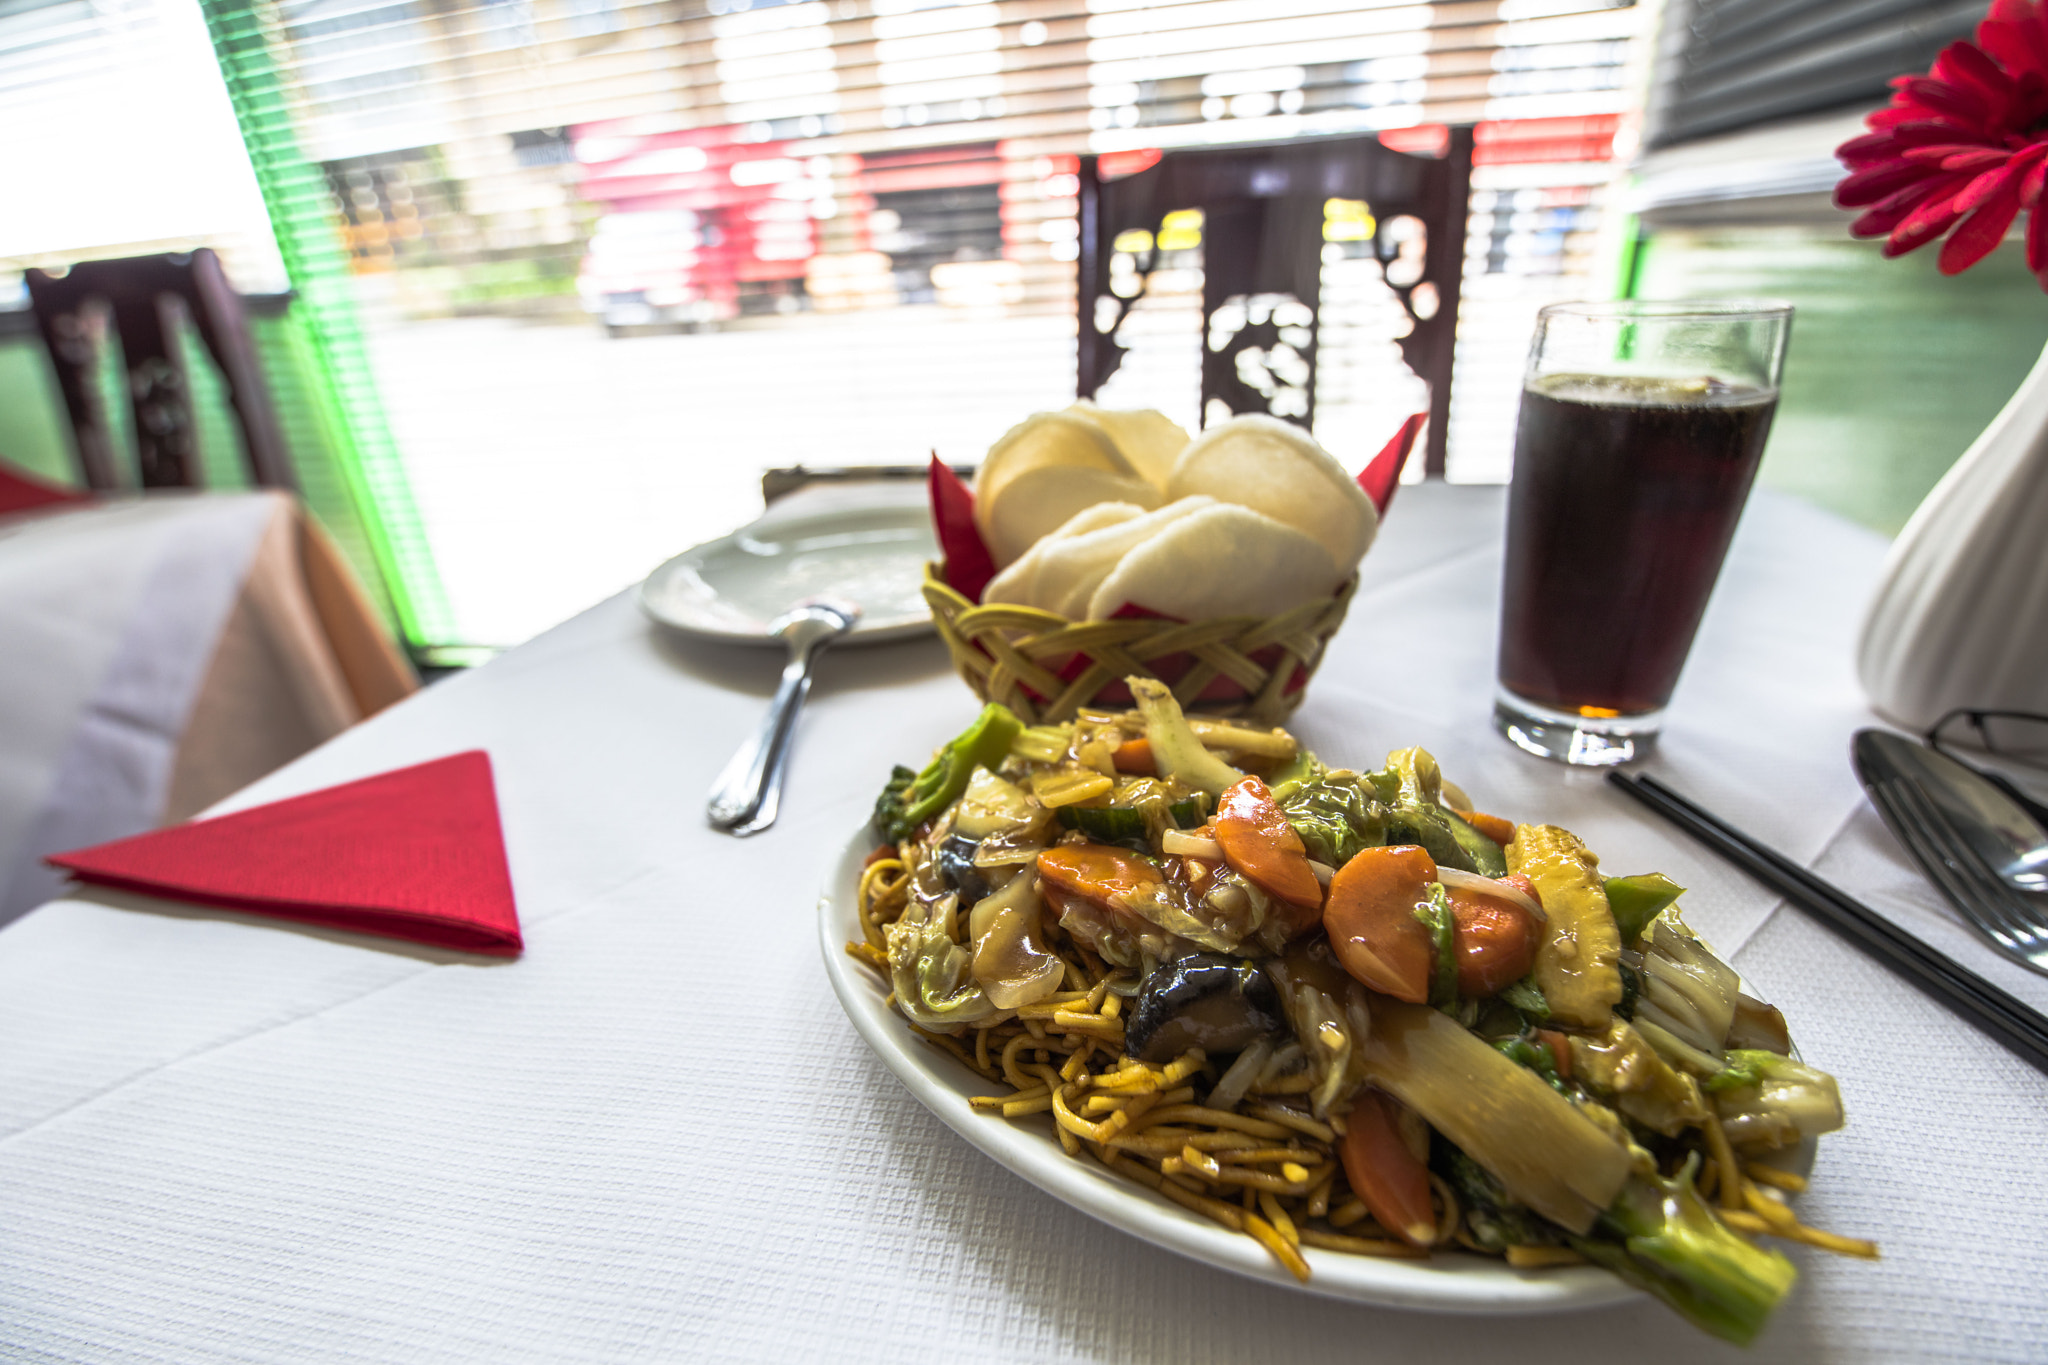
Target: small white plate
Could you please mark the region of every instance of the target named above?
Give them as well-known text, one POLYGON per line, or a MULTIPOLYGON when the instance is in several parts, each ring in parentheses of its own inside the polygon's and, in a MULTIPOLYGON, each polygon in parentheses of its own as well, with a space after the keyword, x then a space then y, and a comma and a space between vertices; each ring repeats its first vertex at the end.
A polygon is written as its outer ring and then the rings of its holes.
POLYGON ((1461 1253, 1438 1254, 1426 1261, 1395 1260, 1303 1248, 1313 1279, 1302 1285, 1248 1236, 1228 1231, 1091 1162, 1067 1157, 1053 1135, 1049 1115, 1018 1122, 971 1110, 969 1096, 992 1093, 993 1084, 912 1034, 905 1020, 883 1004, 887 991, 877 975, 845 953, 845 943, 862 938, 855 903, 861 866, 875 842, 865 829, 856 833, 835 864, 818 905, 821 948, 832 987, 858 1032, 897 1078, 942 1121, 999 1163, 1051 1195, 1126 1233, 1214 1266, 1269 1283, 1337 1299, 1384 1306, 1475 1314, 1529 1313, 1587 1309, 1639 1299, 1637 1293, 1603 1270, 1582 1266, 1519 1272, 1498 1260, 1461 1253))
POLYGON ((921 589, 925 563, 939 557, 927 510, 921 504, 843 507, 807 515, 771 516, 724 537, 694 547, 660 566, 640 586, 641 607, 656 621, 693 634, 736 643, 773 643, 768 624, 800 602, 815 599, 855 603, 863 615, 848 642, 883 642, 917 635, 933 629, 921 589))

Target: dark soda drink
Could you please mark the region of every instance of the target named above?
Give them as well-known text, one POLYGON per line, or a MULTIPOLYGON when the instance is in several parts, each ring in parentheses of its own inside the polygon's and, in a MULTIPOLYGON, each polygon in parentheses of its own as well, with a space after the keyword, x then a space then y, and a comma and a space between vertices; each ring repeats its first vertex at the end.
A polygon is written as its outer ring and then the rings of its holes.
POLYGON ((1506 549, 1498 676, 1506 692, 1554 711, 1595 720, 1653 714, 1669 702, 1757 469, 1776 404, 1777 390, 1706 379, 1659 378, 1557 373, 1531 380, 1520 409, 1506 549))

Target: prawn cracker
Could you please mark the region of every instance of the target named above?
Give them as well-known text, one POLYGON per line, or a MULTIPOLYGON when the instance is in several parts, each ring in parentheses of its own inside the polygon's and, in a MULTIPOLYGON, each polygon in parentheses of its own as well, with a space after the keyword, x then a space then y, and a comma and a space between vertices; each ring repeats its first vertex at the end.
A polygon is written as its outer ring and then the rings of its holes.
POLYGON ((1041 542, 1033 549, 1040 565, 1032 590, 1031 603, 1076 620, 1085 618, 1096 589, 1129 551, 1173 522, 1215 503, 1210 497, 1185 498, 1141 516, 1083 534, 1058 536, 1041 542))
POLYGON ((1377 532, 1378 516, 1369 497, 1340 463, 1303 430, 1278 419, 1257 414, 1237 416, 1202 433, 1178 456, 1166 488, 1169 499, 1198 493, 1244 506, 1308 535, 1324 549, 1334 564, 1347 571, 1359 564, 1377 532))
POLYGON ((1164 501, 1157 489, 1137 479, 1097 468, 1048 466, 1026 470, 1003 483, 991 499, 977 499, 976 516, 997 565, 1004 568, 1025 554, 1037 541, 1061 527, 1078 513, 1103 502, 1123 502, 1150 509, 1164 501))
POLYGON ((1106 619, 1127 604, 1185 620, 1230 616, 1269 616, 1332 594, 1345 575, 1325 548, 1307 534, 1248 507, 1218 502, 1174 521, 1126 554, 1095 592, 1088 610, 1089 619, 1106 619))
POLYGON ((1063 540, 1079 537, 1145 516, 1144 509, 1132 503, 1111 502, 1096 504, 1080 511, 1049 535, 1039 541, 989 582, 980 600, 985 603, 1005 603, 1030 606, 1041 606, 1036 590, 1039 571, 1048 549, 1063 540))
POLYGON ((1106 409, 1082 399, 1064 410, 1092 421, 1102 428, 1137 475, 1157 487, 1164 489, 1176 458, 1191 440, 1186 430, 1159 411, 1152 409, 1106 409))

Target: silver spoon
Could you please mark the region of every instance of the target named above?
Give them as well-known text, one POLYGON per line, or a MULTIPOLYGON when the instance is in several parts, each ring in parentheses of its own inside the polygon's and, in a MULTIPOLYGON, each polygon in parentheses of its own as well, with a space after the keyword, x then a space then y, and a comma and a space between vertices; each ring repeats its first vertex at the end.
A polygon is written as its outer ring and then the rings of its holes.
POLYGON ((1921 742, 1872 728, 1857 732, 1852 749, 1855 766, 1866 785, 1894 774, 1906 776, 1931 797, 1992 873, 2017 892, 2048 893, 2048 833, 2021 807, 1984 776, 1921 742))
POLYGON ((801 604, 769 624, 769 635, 784 642, 790 653, 775 696, 756 734, 737 750, 712 788, 707 806, 707 817, 714 827, 743 837, 770 827, 778 815, 780 793, 799 714, 810 687, 814 661, 826 646, 850 632, 860 620, 860 608, 848 603, 814 601, 801 604))

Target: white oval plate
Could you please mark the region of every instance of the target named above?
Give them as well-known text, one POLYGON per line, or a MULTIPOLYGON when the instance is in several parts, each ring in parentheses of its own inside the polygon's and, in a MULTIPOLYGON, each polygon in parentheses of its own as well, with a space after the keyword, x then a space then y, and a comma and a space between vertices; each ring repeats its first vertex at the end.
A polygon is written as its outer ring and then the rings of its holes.
POLYGON ((659 566, 640 586, 641 607, 657 622, 694 634, 735 643, 770 643, 769 622, 805 600, 850 601, 862 609, 862 620, 847 639, 851 642, 882 642, 916 635, 933 629, 921 589, 925 563, 939 557, 927 510, 922 505, 849 508, 751 526, 697 546, 659 566))
POLYGON ((818 905, 821 948, 832 987, 857 1031, 898 1079, 943 1122, 999 1163, 1051 1195, 1133 1236, 1214 1266, 1269 1283, 1337 1299, 1384 1306, 1475 1314, 1531 1313, 1586 1309, 1637 1300, 1640 1296, 1605 1271, 1585 1266, 1519 1272, 1498 1260, 1461 1253, 1440 1253, 1425 1261, 1394 1260, 1303 1248, 1314 1275, 1306 1284, 1299 1282, 1249 1237, 1229 1231, 1087 1160, 1068 1158, 1053 1135, 1049 1115, 1019 1122, 971 1110, 969 1096, 992 1093, 992 1083, 912 1034, 906 1021, 883 1003, 888 992, 876 975, 845 952, 845 943, 862 938, 855 904, 861 867, 874 842, 865 830, 857 832, 835 863, 818 905))

